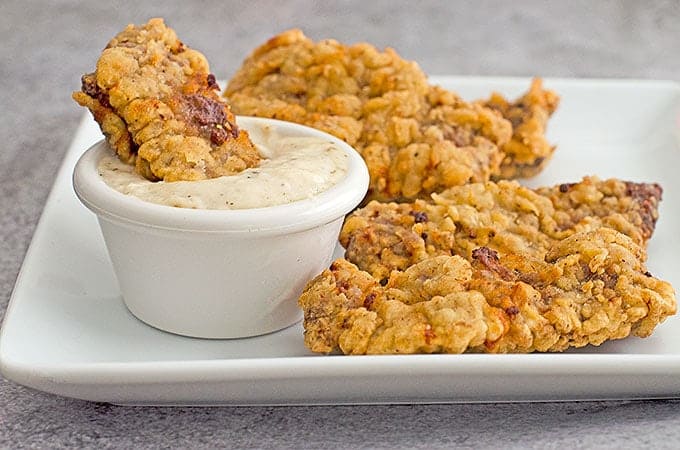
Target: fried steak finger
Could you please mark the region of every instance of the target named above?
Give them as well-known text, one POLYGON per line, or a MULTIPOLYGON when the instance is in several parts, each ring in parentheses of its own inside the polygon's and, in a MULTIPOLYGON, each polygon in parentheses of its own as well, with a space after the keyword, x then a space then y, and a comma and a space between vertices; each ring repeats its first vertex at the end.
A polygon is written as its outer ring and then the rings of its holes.
POLYGON ((403 271, 393 271, 384 287, 373 277, 345 260, 339 260, 308 284, 298 302, 304 311, 305 343, 312 351, 326 353, 337 351, 347 354, 380 354, 489 352, 496 353, 544 351, 559 351, 634 335, 644 337, 676 310, 675 294, 670 284, 652 277, 642 263, 643 250, 628 237, 611 229, 602 228, 592 231, 576 233, 551 245, 543 260, 533 260, 515 255, 501 256, 487 247, 476 247, 469 261, 459 256, 438 256, 425 259, 403 271))
POLYGON ((98 60, 95 72, 82 76, 82 90, 73 94, 73 98, 91 111, 107 139, 122 161, 135 165, 136 172, 151 180, 198 180, 232 174, 259 165, 260 156, 245 131, 239 130, 229 106, 218 96, 219 88, 204 56, 200 53, 185 46, 171 29, 166 27, 162 19, 151 19, 147 24, 140 26, 130 25, 110 41, 98 60))
POLYGON ((228 84, 225 93, 237 113, 292 121, 315 127, 343 139, 356 148, 366 161, 371 178, 368 199, 387 200, 402 200, 422 197, 454 185, 485 181, 498 172, 504 155, 500 149, 511 139, 512 125, 497 111, 478 102, 466 102, 454 93, 429 84, 426 76, 414 62, 404 60, 391 48, 382 52, 368 44, 344 45, 334 40, 312 41, 299 30, 291 30, 274 37, 253 52, 228 84))
POLYGON ((312 41, 299 30, 290 30, 274 37, 253 52, 229 83, 225 92, 237 113, 276 118, 305 124, 333 134, 354 146, 365 159, 372 178, 367 200, 398 201, 421 198, 452 186, 501 178, 513 178, 537 174, 548 161, 555 148, 544 139, 547 122, 560 100, 554 92, 543 89, 540 79, 536 79, 527 93, 512 103, 496 93, 488 100, 468 103, 452 92, 429 84, 426 76, 414 62, 404 60, 391 48, 382 52, 368 44, 344 45, 334 40, 312 41))
POLYGON ((372 202, 348 216, 340 235, 340 241, 346 250, 345 258, 379 279, 386 279, 392 270, 403 270, 424 259, 440 255, 458 255, 470 261, 475 248, 485 246, 503 255, 514 254, 541 260, 556 242, 579 232, 609 227, 626 235, 643 248, 654 230, 662 188, 655 184, 635 183, 612 179, 603 181, 593 177, 586 177, 580 182, 532 190, 512 181, 488 182, 455 187, 433 196, 431 201, 420 200, 401 204, 372 202))

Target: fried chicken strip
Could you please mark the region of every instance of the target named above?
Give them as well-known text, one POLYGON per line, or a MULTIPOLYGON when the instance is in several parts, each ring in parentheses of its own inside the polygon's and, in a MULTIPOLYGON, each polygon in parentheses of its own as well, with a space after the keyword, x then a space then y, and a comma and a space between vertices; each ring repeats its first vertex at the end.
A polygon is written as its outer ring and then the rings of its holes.
POLYGON ((554 352, 590 344, 599 345, 608 339, 621 339, 630 335, 645 337, 651 334, 654 327, 676 312, 675 294, 670 284, 652 277, 642 263, 644 251, 625 235, 608 228, 600 228, 592 231, 576 233, 550 246, 543 260, 532 260, 521 255, 500 256, 488 247, 478 247, 472 253, 470 262, 459 256, 436 256, 425 259, 403 271, 393 271, 384 287, 368 273, 341 259, 309 283, 298 302, 304 311, 305 343, 313 352, 328 353, 338 351, 347 354, 386 354, 487 352, 499 353, 545 351, 554 352))
POLYGON ((644 248, 653 231, 657 219, 662 190, 657 184, 635 183, 612 179, 603 181, 593 177, 586 177, 581 182, 531 190, 513 181, 487 182, 454 187, 439 194, 433 194, 430 201, 421 200, 401 204, 372 202, 348 216, 340 235, 340 242, 345 247, 347 259, 380 280, 386 279, 392 270, 403 270, 429 257, 441 255, 458 255, 470 261, 474 250, 480 247, 487 247, 503 255, 515 254, 542 261, 554 244, 576 233, 607 227, 627 235, 635 244, 644 248))
POLYGON ((546 140, 546 132, 548 121, 557 108, 560 98, 552 91, 543 89, 541 79, 533 79, 530 90, 514 102, 510 102, 501 95, 495 92, 483 105, 497 110, 512 123, 513 129, 512 139, 501 148, 505 155, 500 167, 499 173, 493 175, 493 179, 497 180, 502 179, 527 178, 538 174, 545 166, 550 159, 556 148, 546 140))
POLYGON ((508 109, 494 103, 492 108, 485 106, 484 102, 467 102, 454 93, 429 84, 426 76, 414 62, 404 60, 391 48, 381 52, 369 44, 344 45, 334 40, 312 41, 299 30, 290 30, 274 37, 253 52, 229 83, 225 93, 238 114, 269 117, 300 123, 320 129, 343 139, 358 150, 367 163, 371 178, 368 199, 399 201, 423 197, 451 186, 486 181, 499 174, 505 154, 501 149, 510 142, 513 134, 511 122, 501 116, 508 109))
POLYGON ((259 165, 260 156, 245 131, 240 131, 228 106, 219 96, 219 88, 204 56, 200 53, 185 46, 177 37, 174 31, 166 26, 162 19, 151 19, 147 24, 140 26, 130 25, 110 41, 98 60, 95 72, 82 76, 82 90, 73 94, 75 101, 90 110, 106 136, 109 143, 123 162, 134 164, 137 172, 151 180, 198 180, 232 174, 259 165))

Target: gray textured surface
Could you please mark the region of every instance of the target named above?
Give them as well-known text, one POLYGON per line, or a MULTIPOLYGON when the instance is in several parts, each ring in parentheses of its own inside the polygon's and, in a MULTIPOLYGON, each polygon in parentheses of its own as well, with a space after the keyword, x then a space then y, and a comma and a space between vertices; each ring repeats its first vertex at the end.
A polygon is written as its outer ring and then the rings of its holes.
MULTIPOLYGON (((366 0, 337 3, 294 1, 195 2, 166 0, 149 2, 3 1, 0 5, 0 106, 0 142, 0 315, 4 311, 18 271, 57 168, 82 112, 69 98, 71 90, 78 88, 80 74, 90 70, 107 39, 129 22, 141 22, 152 16, 164 16, 188 44, 205 52, 218 76, 226 78, 235 70, 249 50, 276 32, 298 25, 314 38, 331 37, 350 42, 361 40, 394 47, 407 58, 417 60, 427 72, 441 74, 580 76, 680 79, 680 2, 615 2, 371 2, 366 0)), ((555 404, 453 405, 262 408, 127 408, 69 400, 33 391, 0 379, 0 447, 196 447, 317 448, 321 447, 416 448, 454 447, 561 448, 677 448, 680 443, 680 401, 598 402, 555 404)))

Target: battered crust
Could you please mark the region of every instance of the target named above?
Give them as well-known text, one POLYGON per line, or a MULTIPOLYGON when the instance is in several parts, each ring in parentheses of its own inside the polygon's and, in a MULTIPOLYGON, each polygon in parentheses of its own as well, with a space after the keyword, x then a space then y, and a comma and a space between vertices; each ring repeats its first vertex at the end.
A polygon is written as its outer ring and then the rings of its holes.
POLYGON ((346 258, 379 279, 386 279, 392 270, 405 270, 410 266, 431 256, 444 255, 459 255, 470 261, 475 248, 487 247, 504 255, 516 255, 541 260, 555 243, 576 233, 607 227, 627 235, 635 244, 644 248, 654 229, 662 190, 657 184, 635 183, 612 179, 603 181, 593 177, 586 177, 580 182, 532 190, 512 181, 488 182, 455 187, 438 194, 433 194, 432 199, 399 204, 372 202, 348 216, 340 235, 340 242, 346 249, 346 258))
POLYGON ((553 149, 545 141, 543 134, 547 120, 557 104, 557 97, 553 92, 543 90, 539 80, 534 83, 530 92, 515 103, 508 102, 495 94, 490 100, 468 103, 454 93, 429 84, 426 76, 414 62, 405 61, 390 47, 383 52, 368 44, 344 45, 334 40, 312 41, 299 30, 290 30, 274 37, 254 51, 229 83, 225 93, 237 113, 274 118, 301 123, 320 129, 343 139, 359 151, 368 165, 371 181, 367 199, 386 201, 422 198, 446 188, 471 182, 484 182, 493 177, 516 177, 536 173, 550 157, 553 149))
POLYGON ((162 19, 151 19, 147 24, 140 26, 130 25, 110 41, 98 60, 95 72, 82 76, 82 90, 73 94, 73 98, 91 111, 110 144, 122 161, 134 165, 137 172, 151 180, 199 180, 232 174, 259 164, 260 156, 245 131, 239 130, 229 106, 218 96, 219 88, 204 56, 200 53, 185 46, 171 29, 166 27, 162 19))
POLYGON ((304 312, 305 342, 312 351, 325 353, 339 351, 348 354, 381 353, 430 353, 558 351, 633 335, 647 337, 658 323, 676 312, 676 300, 672 285, 653 277, 645 268, 645 246, 654 229, 662 190, 658 185, 591 178, 579 182, 531 190, 513 181, 489 182, 456 187, 432 196, 432 200, 398 204, 374 202, 348 216, 340 237, 348 260, 341 259, 309 283, 298 301, 304 312))
POLYGON ((309 283, 298 302, 304 311, 305 343, 313 352, 328 353, 338 351, 347 354, 385 354, 486 352, 499 353, 545 351, 560 351, 589 344, 598 345, 609 339, 619 339, 632 335, 647 337, 657 325, 676 312, 675 294, 670 284, 652 277, 643 265, 644 251, 625 235, 607 227, 576 233, 551 245, 542 259, 513 254, 499 257, 496 252, 486 247, 479 247, 473 251, 469 261, 459 256, 437 256, 424 259, 404 271, 392 271, 384 287, 368 273, 341 259, 309 283))
POLYGON ((498 93, 494 93, 483 105, 497 110, 512 123, 513 133, 510 141, 503 145, 502 150, 505 154, 499 172, 492 177, 497 180, 502 179, 527 178, 536 175, 543 169, 554 153, 556 147, 547 141, 546 136, 548 121, 557 108, 560 98, 552 91, 543 89, 541 79, 534 79, 528 92, 512 103, 498 93))

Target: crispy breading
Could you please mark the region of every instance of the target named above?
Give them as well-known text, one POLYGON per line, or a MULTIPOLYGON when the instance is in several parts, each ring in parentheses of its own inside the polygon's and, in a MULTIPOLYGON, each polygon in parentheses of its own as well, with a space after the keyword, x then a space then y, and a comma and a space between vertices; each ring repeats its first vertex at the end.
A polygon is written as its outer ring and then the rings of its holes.
POLYGON ((670 284, 652 277, 642 263, 644 251, 625 235, 605 226, 591 231, 576 233, 551 245, 542 260, 516 255, 500 256, 488 247, 478 247, 472 253, 470 262, 459 256, 437 256, 424 259, 404 271, 393 271, 384 287, 368 273, 341 259, 309 283, 298 302, 304 311, 305 343, 313 352, 328 353, 338 351, 347 354, 386 354, 487 352, 499 353, 545 351, 559 351, 634 335, 646 338, 657 325, 676 312, 675 294, 670 284))
POLYGON ((185 46, 177 37, 174 31, 166 26, 162 19, 151 19, 147 24, 140 26, 130 25, 110 41, 98 60, 95 72, 82 76, 82 90, 73 94, 73 98, 81 105, 89 108, 111 145, 122 161, 135 165, 136 171, 150 180, 198 180, 232 174, 259 165, 260 156, 245 131, 240 131, 228 106, 219 96, 219 88, 204 56, 200 53, 185 46))
POLYGON ((543 89, 542 80, 537 78, 533 80, 529 91, 513 102, 509 102, 502 95, 495 93, 487 100, 482 103, 486 106, 497 110, 513 124, 513 134, 511 140, 502 146, 502 150, 505 155, 498 174, 494 174, 493 179, 500 179, 527 178, 538 174, 545 166, 556 148, 546 140, 546 132, 548 121, 557 108, 560 98, 552 91, 543 89))
POLYGON ((459 255, 470 261, 475 248, 487 247, 503 255, 513 254, 541 260, 555 243, 576 233, 606 227, 619 231, 643 248, 650 237, 657 219, 661 188, 655 184, 626 182, 614 179, 602 181, 594 177, 586 177, 581 182, 531 190, 513 181, 487 182, 454 187, 439 194, 433 194, 430 201, 421 200, 401 204, 372 202, 348 216, 340 235, 340 242, 346 249, 346 258, 378 279, 386 279, 392 270, 403 270, 416 263, 430 257, 440 255, 459 255))
POLYGON ((516 139, 523 143, 526 135, 536 141, 544 123, 539 111, 542 104, 533 98, 550 98, 550 107, 556 106, 556 94, 541 90, 539 81, 525 99, 504 108, 495 95, 490 102, 467 102, 454 93, 429 84, 426 76, 416 63, 404 60, 391 48, 382 52, 368 44, 344 45, 334 40, 312 41, 299 30, 290 30, 274 37, 253 52, 229 83, 225 93, 238 114, 269 117, 301 123, 320 129, 343 139, 358 150, 368 165, 371 181, 367 199, 399 201, 423 197, 446 188, 471 182, 483 182, 502 173, 501 162, 505 161, 506 172, 515 164, 527 165, 527 152, 538 151, 536 158, 548 159, 544 148, 531 143, 520 149, 511 140, 513 133, 511 121, 518 125, 516 139), (508 114, 509 120, 504 119, 501 114, 508 114))

